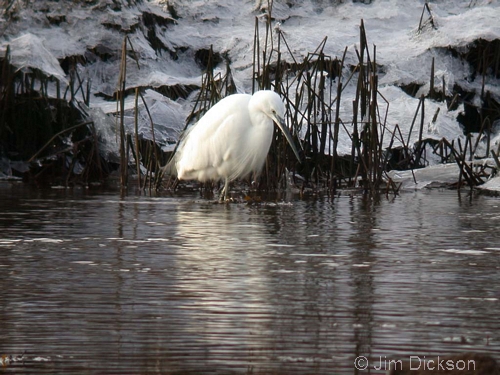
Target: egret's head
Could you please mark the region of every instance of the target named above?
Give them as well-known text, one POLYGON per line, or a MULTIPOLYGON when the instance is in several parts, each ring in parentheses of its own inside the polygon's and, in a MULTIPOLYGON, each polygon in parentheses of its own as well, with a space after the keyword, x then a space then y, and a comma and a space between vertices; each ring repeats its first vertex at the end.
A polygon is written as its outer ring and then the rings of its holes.
POLYGON ((255 93, 252 98, 253 105, 276 123, 279 125, 280 124, 284 123, 285 107, 279 95, 273 91, 267 90, 263 90, 255 93))
POLYGON ((273 120, 280 129, 289 143, 300 163, 300 158, 297 150, 294 144, 293 139, 285 123, 284 116, 285 118, 285 106, 279 95, 273 91, 268 90, 265 90, 254 93, 251 100, 253 103, 249 104, 255 106, 254 108, 263 112, 267 116, 273 120))

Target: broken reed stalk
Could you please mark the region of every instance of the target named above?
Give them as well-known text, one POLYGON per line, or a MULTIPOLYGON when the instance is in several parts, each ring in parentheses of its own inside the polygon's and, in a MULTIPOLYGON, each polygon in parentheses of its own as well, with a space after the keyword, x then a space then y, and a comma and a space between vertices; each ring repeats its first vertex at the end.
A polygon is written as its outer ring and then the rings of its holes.
MULTIPOLYGON (((429 96, 430 98, 434 98, 435 97, 434 88, 434 81, 435 63, 434 58, 433 56, 431 66, 430 83, 429 96)), ((443 86, 443 92, 444 90, 444 84, 443 86)))
POLYGON ((426 10, 428 14, 428 20, 429 20, 432 27, 435 28, 435 26, 433 16, 427 1, 426 1, 422 10, 422 12, 419 23, 418 30, 420 32, 425 24, 425 21, 423 24, 423 18, 426 10))
POLYGON ((141 168, 140 170, 141 160, 139 147, 138 124, 138 105, 139 89, 140 88, 136 87, 135 92, 134 116, 135 143, 135 152, 136 170, 137 176, 138 190, 142 189, 141 188, 141 168))
POLYGON ((424 148, 422 142, 424 125, 425 121, 425 98, 423 94, 421 97, 421 109, 420 113, 421 115, 418 140, 416 146, 415 157, 414 161, 416 166, 420 164, 420 162, 421 156, 423 152, 424 148))
MULTIPOLYGON (((476 154, 476 151, 478 147, 484 132, 488 127, 488 130, 491 126, 491 124, 489 118, 490 117, 486 117, 482 123, 475 143, 473 148, 471 151, 471 157, 476 154)), ((487 157, 490 152, 490 133, 492 132, 488 131, 487 132, 487 136, 488 138, 486 144, 486 150, 485 157, 487 157)))
POLYGON ((44 146, 35 153, 28 161, 28 163, 30 163, 36 159, 46 148, 52 144, 54 140, 63 134, 69 132, 86 125, 93 124, 93 121, 89 121, 87 122, 81 123, 65 129, 55 134, 46 142, 44 146))
POLYGON ((149 180, 147 179, 148 176, 146 175, 146 180, 149 181, 149 190, 152 190, 153 181, 156 188, 158 186, 161 180, 161 174, 159 172, 161 165, 160 155, 159 155, 157 146, 153 119, 146 101, 144 97, 140 91, 139 93, 150 122, 151 128, 152 138, 151 142, 148 142, 148 146, 152 146, 149 149, 150 152, 145 154, 150 161, 150 166, 147 170, 149 173, 149 180), (152 176, 154 171, 154 177, 152 176), (154 168, 151 167, 154 165, 154 168))
POLYGON ((127 37, 125 37, 122 44, 122 50, 121 61, 118 85, 119 89, 117 91, 117 105, 119 105, 119 112, 120 116, 119 120, 120 154, 120 183, 122 188, 126 188, 128 181, 128 157, 127 157, 125 141, 126 140, 124 120, 125 104, 126 73, 127 47, 127 37))
POLYGON ((466 144, 463 150, 462 149, 460 139, 459 142, 459 151, 457 151, 453 144, 449 142, 446 138, 442 138, 440 142, 448 148, 453 156, 460 170, 459 183, 459 189, 462 176, 464 177, 470 187, 472 188, 483 183, 484 182, 473 170, 470 165, 466 162, 466 158, 467 142, 469 142, 469 138, 466 139, 466 144))
MULTIPOLYGON (((128 35, 124 37, 122 44, 121 59, 116 95, 117 101, 117 112, 119 115, 118 129, 120 160, 120 185, 122 189, 128 186, 128 174, 129 156, 130 146, 133 151, 134 147, 130 136, 126 134, 124 118, 125 114, 126 79, 127 73, 127 51, 129 46, 133 57, 136 62, 138 69, 140 69, 139 62, 133 46, 128 35)), ((138 148, 137 123, 138 101, 137 96, 138 92, 138 88, 136 88, 135 109, 135 125, 136 137, 135 135, 136 144, 134 153, 138 170, 139 185, 140 187, 140 151, 138 148)))
MULTIPOLYGON (((330 189, 333 195, 335 191, 336 184, 334 181, 336 177, 336 160, 338 157, 337 149, 339 140, 340 122, 340 107, 342 91, 343 87, 342 82, 342 70, 344 65, 345 59, 347 52, 347 47, 345 47, 344 51, 340 65, 338 69, 338 78, 335 105, 335 118, 333 131, 332 144, 332 150, 331 148, 332 156, 330 174, 332 183, 330 189)), ((354 141, 352 140, 352 141, 354 145, 354 141)), ((330 132, 331 134, 331 127, 330 132)), ((351 167, 352 170, 352 164, 351 167)))
MULTIPOLYGON (((414 171, 410 162, 412 157, 412 156, 409 151, 409 146, 404 142, 404 138, 402 134, 401 130, 398 124, 396 124, 393 132, 391 137, 389 145, 387 149, 391 151, 397 133, 399 136, 399 140, 402 144, 402 148, 405 154, 402 162, 407 166, 410 168, 415 185, 417 182, 414 171)), ((388 152, 384 160, 383 164, 386 165, 388 164, 389 152, 388 152)))

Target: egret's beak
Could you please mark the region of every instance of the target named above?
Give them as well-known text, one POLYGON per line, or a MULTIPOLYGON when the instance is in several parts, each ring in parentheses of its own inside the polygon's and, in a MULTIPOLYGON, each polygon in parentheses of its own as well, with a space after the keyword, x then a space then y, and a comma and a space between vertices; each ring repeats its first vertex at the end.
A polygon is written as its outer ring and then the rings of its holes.
POLYGON ((297 149, 295 145, 294 144, 292 137, 285 123, 284 119, 276 115, 275 120, 275 121, 279 128, 282 132, 290 145, 298 161, 301 162, 301 160, 297 149))

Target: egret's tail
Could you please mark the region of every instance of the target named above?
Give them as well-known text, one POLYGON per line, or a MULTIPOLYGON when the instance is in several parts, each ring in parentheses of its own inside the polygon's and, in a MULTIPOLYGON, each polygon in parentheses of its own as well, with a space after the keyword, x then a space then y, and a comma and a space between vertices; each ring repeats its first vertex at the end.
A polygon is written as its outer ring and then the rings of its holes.
POLYGON ((178 170, 176 165, 178 160, 180 160, 185 140, 190 131, 195 127, 191 126, 183 131, 180 136, 177 144, 170 159, 167 164, 163 167, 161 169, 162 174, 165 175, 178 176, 178 170))
POLYGON ((177 176, 176 159, 174 154, 173 156, 167 164, 161 168, 161 171, 163 175, 166 175, 177 176))

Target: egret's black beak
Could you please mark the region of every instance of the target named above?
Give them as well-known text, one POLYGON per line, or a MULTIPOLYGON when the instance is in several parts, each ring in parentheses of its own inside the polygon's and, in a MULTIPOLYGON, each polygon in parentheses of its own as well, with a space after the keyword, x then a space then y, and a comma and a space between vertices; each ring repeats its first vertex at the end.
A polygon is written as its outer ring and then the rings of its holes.
POLYGON ((290 145, 298 161, 301 162, 301 160, 297 149, 295 145, 294 144, 293 139, 285 123, 284 119, 278 116, 276 116, 275 121, 277 125, 284 135, 286 139, 290 145))

